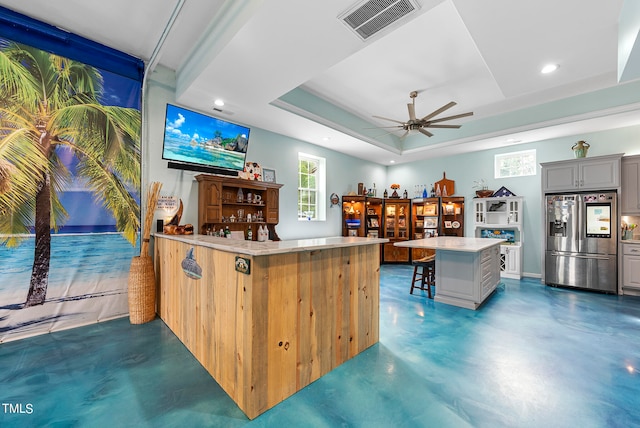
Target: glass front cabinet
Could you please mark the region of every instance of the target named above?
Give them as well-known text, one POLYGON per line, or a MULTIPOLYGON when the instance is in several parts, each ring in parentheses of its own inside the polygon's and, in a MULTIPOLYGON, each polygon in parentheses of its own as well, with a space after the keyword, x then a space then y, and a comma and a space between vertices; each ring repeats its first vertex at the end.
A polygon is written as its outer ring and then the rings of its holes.
MULTIPOLYGON (((422 239, 441 235, 441 217, 440 219, 441 206, 439 196, 432 198, 418 198, 412 200, 412 221, 413 235, 412 239, 422 239)), ((412 260, 419 260, 434 254, 436 250, 420 248, 411 248, 411 256, 412 260)))
POLYGON ((384 244, 382 255, 382 262, 395 263, 408 263, 410 260, 410 255, 409 248, 397 247, 393 245, 396 242, 409 240, 411 237, 411 201, 408 199, 388 198, 384 200, 383 211, 383 237, 388 238, 389 242, 384 244))

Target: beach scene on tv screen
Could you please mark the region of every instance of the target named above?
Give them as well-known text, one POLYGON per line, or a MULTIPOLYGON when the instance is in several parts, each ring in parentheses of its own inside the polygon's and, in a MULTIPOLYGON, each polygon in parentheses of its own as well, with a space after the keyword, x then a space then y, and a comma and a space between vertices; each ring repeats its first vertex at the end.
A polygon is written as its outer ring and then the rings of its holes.
POLYGON ((193 163, 209 166, 237 170, 243 170, 248 143, 249 129, 245 127, 167 104, 167 110, 163 154, 163 158, 175 161, 193 163))

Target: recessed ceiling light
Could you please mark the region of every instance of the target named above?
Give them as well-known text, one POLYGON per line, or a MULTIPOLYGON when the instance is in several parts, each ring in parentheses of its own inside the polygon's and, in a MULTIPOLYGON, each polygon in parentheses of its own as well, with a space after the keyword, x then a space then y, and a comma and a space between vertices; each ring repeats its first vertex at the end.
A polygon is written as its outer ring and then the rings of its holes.
POLYGON ((328 141, 332 139, 329 137, 323 137, 322 140, 324 141, 328 141))
POLYGON ((395 160, 390 160, 390 163, 393 163, 391 164, 395 163, 395 160))
POLYGON ((215 105, 221 107, 225 105, 224 101, 220 99, 216 99, 214 102, 215 105))
POLYGON ((557 70, 559 66, 556 64, 547 64, 541 69, 541 73, 546 74, 551 73, 557 70))

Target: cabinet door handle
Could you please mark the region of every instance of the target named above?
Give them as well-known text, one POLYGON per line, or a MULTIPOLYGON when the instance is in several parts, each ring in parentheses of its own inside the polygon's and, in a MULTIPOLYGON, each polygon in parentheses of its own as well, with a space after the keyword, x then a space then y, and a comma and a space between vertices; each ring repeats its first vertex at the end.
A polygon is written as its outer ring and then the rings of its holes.
POLYGON ((633 248, 635 249, 631 249, 630 252, 632 253, 636 253, 640 252, 640 250, 633 248))

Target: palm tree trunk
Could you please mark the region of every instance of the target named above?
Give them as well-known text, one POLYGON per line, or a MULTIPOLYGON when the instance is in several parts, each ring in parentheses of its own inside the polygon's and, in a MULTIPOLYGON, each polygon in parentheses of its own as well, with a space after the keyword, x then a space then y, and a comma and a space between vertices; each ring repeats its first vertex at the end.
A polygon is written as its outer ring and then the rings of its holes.
POLYGON ((36 195, 35 220, 35 241, 34 260, 29 290, 28 294, 24 307, 29 307, 38 305, 42 305, 45 301, 48 283, 48 278, 50 267, 51 245, 50 216, 51 215, 50 182, 49 176, 45 173, 41 186, 36 195))

